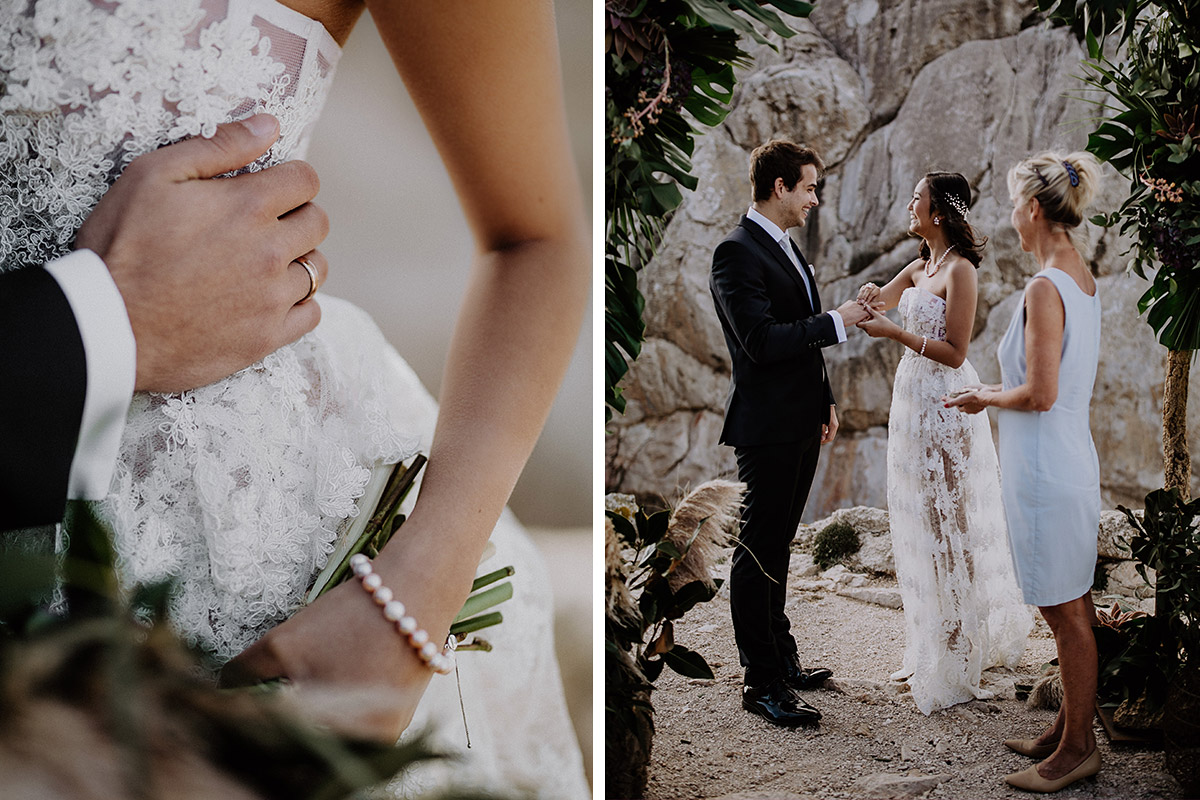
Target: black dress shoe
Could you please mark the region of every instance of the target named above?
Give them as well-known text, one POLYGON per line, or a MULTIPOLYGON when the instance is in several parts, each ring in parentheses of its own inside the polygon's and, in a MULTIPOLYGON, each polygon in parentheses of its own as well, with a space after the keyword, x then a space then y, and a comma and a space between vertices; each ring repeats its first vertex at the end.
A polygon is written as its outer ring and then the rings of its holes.
POLYGON ((785 727, 793 727, 817 722, 821 716, 820 712, 796 695, 786 684, 783 679, 777 679, 762 687, 744 686, 743 691, 742 704, 745 709, 762 717, 773 724, 785 727))
POLYGON ((801 690, 817 688, 823 685, 826 680, 832 676, 832 672, 828 668, 817 667, 806 669, 802 668, 797 657, 793 657, 786 662, 784 676, 784 680, 791 689, 801 690))

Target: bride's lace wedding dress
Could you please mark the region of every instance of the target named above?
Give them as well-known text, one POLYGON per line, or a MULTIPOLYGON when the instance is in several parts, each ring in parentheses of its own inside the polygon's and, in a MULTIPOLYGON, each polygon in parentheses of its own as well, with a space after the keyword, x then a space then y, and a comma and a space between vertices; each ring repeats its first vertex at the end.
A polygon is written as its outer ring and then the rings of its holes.
MULTIPOLYGON (((924 714, 972 699, 992 696, 980 686, 982 670, 995 666, 1015 667, 1022 654, 1033 619, 1016 586, 1000 493, 998 464, 986 414, 967 415, 945 407, 939 398, 979 379, 967 360, 956 370, 906 349, 896 370, 888 433, 888 507, 895 563, 905 613, 906 645, 903 667, 892 678, 907 677, 917 706, 924 714)), ((905 329, 935 341, 946 339, 946 301, 922 288, 910 287, 903 292, 898 306, 905 329)))
MULTIPOLYGON (((173 578, 177 586, 170 613, 182 635, 226 662, 300 607, 305 590, 358 508, 374 465, 428 451, 436 415, 435 402, 363 311, 322 293, 323 320, 315 332, 223 381, 178 395, 138 394, 130 410, 117 471, 105 508, 114 525, 122 582, 132 584, 173 578)), ((265 110, 279 118, 281 137, 251 170, 302 156, 331 82, 341 49, 320 24, 272 0, 0 0, 0 271, 43 263, 65 253, 89 211, 134 157, 189 136, 212 135, 217 124, 265 110)), ((546 798, 586 797, 581 760, 567 717, 552 645, 551 599, 541 560, 517 522, 506 512, 492 536, 498 554, 486 566, 515 565, 515 597, 502 608, 506 622, 484 634, 496 648, 491 653, 464 653, 457 659, 472 749, 452 768, 457 779, 501 789, 529 789, 546 798)), ((455 676, 435 676, 409 730, 435 726, 440 744, 461 750, 465 737, 455 676)), ((413 777, 404 792, 443 781, 436 768, 413 777)))

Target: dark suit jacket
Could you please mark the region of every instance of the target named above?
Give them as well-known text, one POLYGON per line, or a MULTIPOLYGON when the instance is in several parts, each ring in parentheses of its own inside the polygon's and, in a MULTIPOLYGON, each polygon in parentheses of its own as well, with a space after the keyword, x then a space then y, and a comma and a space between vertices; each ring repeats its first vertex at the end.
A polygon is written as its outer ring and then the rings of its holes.
MULTIPOLYGON (((838 342, 834 323, 828 314, 821 314, 819 295, 814 306, 794 265, 775 241, 758 224, 743 216, 737 228, 715 249, 709 285, 732 361, 732 380, 720 442, 734 447, 793 442, 820 434, 820 426, 827 423, 833 399, 820 349, 838 342)), ((811 269, 793 243, 793 247, 816 292, 811 269)))
POLYGON ((62 519, 66 499, 69 476, 80 428, 86 387, 86 360, 82 341, 73 313, 56 280, 40 266, 0 274, 0 531, 54 523, 62 519))

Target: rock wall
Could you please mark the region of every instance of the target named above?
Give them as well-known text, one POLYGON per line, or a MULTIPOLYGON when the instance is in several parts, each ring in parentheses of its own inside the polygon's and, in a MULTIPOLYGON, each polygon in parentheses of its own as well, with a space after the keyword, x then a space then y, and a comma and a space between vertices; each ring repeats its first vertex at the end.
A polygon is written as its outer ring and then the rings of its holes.
MULTIPOLYGON (((732 110, 724 125, 702 135, 693 160, 700 182, 672 219, 656 259, 641 273, 640 286, 646 297, 647 342, 626 380, 627 412, 610 425, 606 445, 606 489, 672 499, 683 489, 712 478, 737 476, 732 450, 717 444, 729 380, 728 356, 707 286, 712 251, 749 206, 748 152, 770 137, 784 137, 816 146, 830 166, 816 207, 805 228, 792 231, 815 269, 824 305, 829 309, 852 296, 864 281, 885 282, 916 255, 918 241, 908 237, 906 204, 919 177, 936 168, 964 173, 974 189, 971 224, 990 239, 979 274, 980 295, 970 359, 985 381, 999 381, 994 351, 1036 266, 1010 227, 1006 171, 1016 160, 1042 149, 1082 150, 1095 107, 1080 99, 1083 50, 1067 31, 1047 27, 1014 0, 822 0, 810 18, 791 20, 798 35, 755 50, 753 66, 741 75, 732 110)), ((1162 481, 1160 429, 1166 355, 1135 307, 1148 283, 1124 272, 1123 243, 1111 232, 1088 226, 1082 248, 1098 278, 1103 307, 1104 340, 1092 408, 1092 430, 1100 456, 1104 504, 1137 504, 1162 481)), ((804 520, 819 519, 835 509, 859 505, 886 507, 886 434, 892 379, 902 348, 852 331, 848 343, 825 350, 843 431, 822 457, 804 520)), ((1112 171, 1093 209, 1116 209, 1127 184, 1112 171)), ((1195 442, 1200 409, 1200 379, 1193 377, 1189 425, 1195 442)))

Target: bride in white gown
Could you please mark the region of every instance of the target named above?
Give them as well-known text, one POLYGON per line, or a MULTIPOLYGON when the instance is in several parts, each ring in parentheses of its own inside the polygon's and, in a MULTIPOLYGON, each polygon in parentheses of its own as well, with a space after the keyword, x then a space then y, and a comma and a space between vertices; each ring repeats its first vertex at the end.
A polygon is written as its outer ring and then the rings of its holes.
MULTIPOLYGON (((472 749, 453 768, 456 780, 557 798, 587 796, 581 760, 567 719, 552 644, 550 601, 544 566, 521 528, 503 506, 537 436, 573 346, 589 283, 581 201, 565 139, 552 16, 543 2, 402 4, 379 1, 367 4, 456 184, 478 250, 448 359, 440 414, 433 400, 363 311, 321 294, 322 322, 314 332, 225 380, 177 395, 138 394, 131 407, 106 511, 113 522, 122 580, 127 584, 175 579, 171 616, 181 633, 244 679, 284 676, 296 681, 386 686, 410 699, 385 725, 391 732, 434 726, 441 744, 461 749, 465 737, 455 676, 434 676, 354 580, 297 613, 305 590, 358 508, 374 466, 425 452, 431 457, 419 496, 399 536, 375 559, 375 569, 433 637, 443 636, 466 596, 489 537, 498 553, 486 566, 515 565, 515 598, 504 605, 505 623, 487 632, 493 652, 461 654, 457 664, 472 749)), ((265 111, 279 119, 280 139, 250 170, 303 157, 344 43, 363 3, 256 0, 6 0, 0 14, 0 270, 42 263, 63 254, 99 199, 135 157, 188 136, 211 136, 220 123, 265 111)), ((434 768, 403 789, 442 782, 434 768)))
POLYGON ((888 507, 895 563, 906 619, 906 647, 902 668, 891 678, 908 681, 918 708, 925 714, 972 699, 992 697, 980 684, 984 668, 1017 665, 1033 620, 1017 589, 1001 501, 997 457, 985 415, 964 419, 945 408, 942 398, 979 380, 965 356, 972 332, 977 296, 976 272, 982 247, 967 221, 970 187, 960 174, 934 172, 921 179, 908 206, 911 233, 923 239, 921 255, 881 289, 870 283, 860 289, 859 300, 872 306, 871 318, 859 324, 870 336, 892 338, 906 346, 895 375, 888 433, 888 507), (897 327, 879 310, 898 306, 904 327, 897 327))

